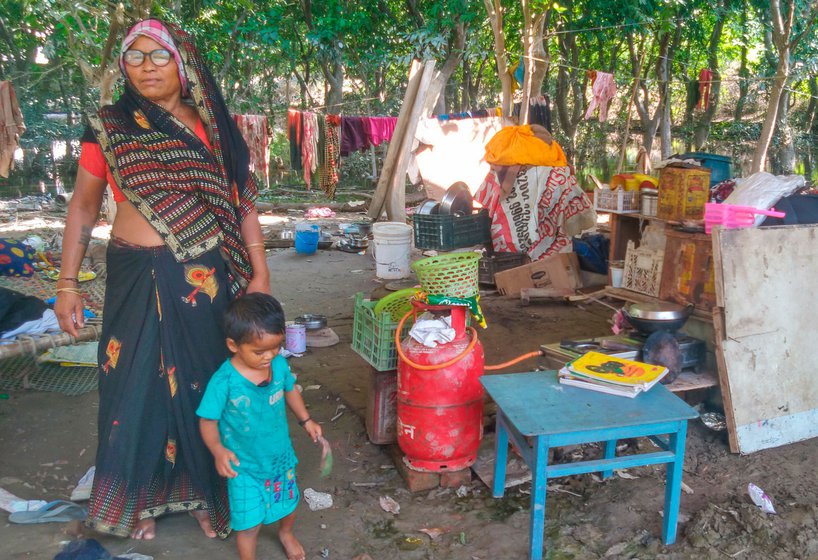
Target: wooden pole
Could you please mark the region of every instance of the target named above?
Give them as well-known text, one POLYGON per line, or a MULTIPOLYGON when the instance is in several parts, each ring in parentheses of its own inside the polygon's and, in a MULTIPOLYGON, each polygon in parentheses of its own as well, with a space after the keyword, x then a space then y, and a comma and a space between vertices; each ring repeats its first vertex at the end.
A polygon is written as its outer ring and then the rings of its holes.
POLYGON ((421 61, 413 60, 410 70, 407 87, 394 132, 389 144, 387 152, 375 192, 369 207, 368 214, 371 219, 377 220, 382 213, 384 204, 389 195, 390 181, 393 171, 397 155, 400 150, 401 140, 404 134, 409 113, 412 109, 420 82, 421 74, 421 61))
POLYGON ((406 198, 406 177, 410 154, 420 118, 423 113, 426 98, 435 70, 435 60, 428 60, 425 64, 412 109, 408 118, 397 156, 393 173, 390 181, 391 185, 389 189, 390 195, 386 201, 386 211, 389 221, 405 222, 406 218, 405 202, 406 198))
POLYGON ((78 336, 74 337, 64 332, 51 335, 44 335, 36 338, 32 337, 19 338, 16 342, 9 344, 0 346, 0 359, 15 357, 27 354, 35 355, 50 348, 61 346, 71 345, 80 342, 98 340, 101 332, 101 326, 91 325, 78 330, 78 336))

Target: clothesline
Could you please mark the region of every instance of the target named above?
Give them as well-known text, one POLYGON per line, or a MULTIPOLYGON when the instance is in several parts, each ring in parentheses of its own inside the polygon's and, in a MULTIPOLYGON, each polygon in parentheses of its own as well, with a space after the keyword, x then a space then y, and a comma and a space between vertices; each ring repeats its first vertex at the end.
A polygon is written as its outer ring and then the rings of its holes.
MULTIPOLYGON (((753 83, 759 83, 773 81, 775 77, 760 77, 742 78, 741 77, 716 80, 711 80, 710 83, 737 83, 743 80, 753 83)), ((584 68, 575 66, 558 61, 550 61, 540 58, 527 55, 523 55, 523 57, 532 60, 551 64, 561 67, 586 72, 594 69, 584 68)), ((792 89, 784 86, 784 90, 805 98, 818 99, 818 96, 792 89)), ((641 82, 648 83, 661 82, 656 78, 652 78, 648 77, 644 78, 636 78, 641 82)), ((622 77, 621 75, 615 75, 616 78, 623 81, 629 81, 634 79, 633 76, 622 77)), ((668 61, 676 62, 672 59, 665 57, 668 61)), ((686 83, 679 79, 670 81, 678 81, 686 83)), ((681 64, 691 64, 679 62, 681 64)))

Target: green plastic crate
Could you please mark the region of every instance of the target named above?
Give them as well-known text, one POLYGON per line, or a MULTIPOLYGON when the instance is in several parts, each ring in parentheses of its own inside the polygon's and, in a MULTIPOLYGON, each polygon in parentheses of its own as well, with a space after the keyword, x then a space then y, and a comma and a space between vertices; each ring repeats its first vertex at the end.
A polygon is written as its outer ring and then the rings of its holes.
POLYGON ((428 215, 422 214, 413 216, 414 243, 416 248, 424 250, 441 250, 445 251, 488 243, 490 239, 490 219, 486 208, 467 216, 459 216, 435 214, 428 215))
MULTIPOLYGON (((396 370, 398 358, 394 337, 399 321, 393 321, 389 313, 385 312, 376 317, 373 310, 378 301, 365 300, 363 293, 359 292, 355 297, 352 349, 378 371, 396 370)), ((404 340, 413 322, 411 318, 405 322, 400 338, 404 340)))

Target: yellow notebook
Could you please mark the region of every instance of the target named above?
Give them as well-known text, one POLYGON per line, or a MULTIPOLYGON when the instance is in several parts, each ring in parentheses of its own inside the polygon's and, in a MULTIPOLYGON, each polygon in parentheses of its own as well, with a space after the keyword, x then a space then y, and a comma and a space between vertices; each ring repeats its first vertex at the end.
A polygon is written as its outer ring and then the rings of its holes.
POLYGON ((567 368, 573 376, 606 383, 627 386, 637 386, 647 390, 664 377, 668 372, 667 368, 663 366, 648 364, 591 351, 567 364, 567 368))

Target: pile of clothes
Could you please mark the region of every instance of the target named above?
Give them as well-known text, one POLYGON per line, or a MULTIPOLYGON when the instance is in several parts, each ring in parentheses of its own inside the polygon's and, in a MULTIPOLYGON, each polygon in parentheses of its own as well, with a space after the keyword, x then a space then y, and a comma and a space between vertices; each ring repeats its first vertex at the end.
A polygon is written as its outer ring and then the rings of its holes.
POLYGON ((492 167, 474 199, 488 209, 491 219, 492 244, 495 251, 526 253, 533 260, 572 250, 572 237, 596 225, 596 214, 590 201, 580 187, 563 151, 545 127, 538 125, 506 126, 486 144, 486 160, 492 167))

